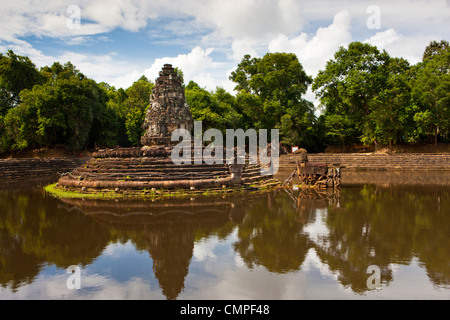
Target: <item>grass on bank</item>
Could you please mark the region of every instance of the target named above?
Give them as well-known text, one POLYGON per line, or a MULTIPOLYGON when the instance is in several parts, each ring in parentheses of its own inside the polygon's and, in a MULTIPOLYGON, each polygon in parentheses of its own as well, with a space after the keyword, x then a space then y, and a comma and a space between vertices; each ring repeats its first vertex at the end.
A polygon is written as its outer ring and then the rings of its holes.
POLYGON ((109 190, 105 191, 87 192, 80 192, 62 189, 58 187, 58 182, 44 187, 44 191, 56 198, 63 199, 92 199, 103 200, 126 199, 153 199, 177 197, 177 198, 190 197, 194 195, 197 196, 201 195, 206 196, 222 195, 231 193, 246 192, 250 192, 250 193, 267 191, 274 188, 269 186, 259 186, 259 188, 253 185, 248 188, 244 187, 219 189, 216 190, 212 189, 197 190, 193 191, 187 190, 162 190, 153 191, 143 190, 137 193, 127 193, 117 192, 109 190))
POLYGON ((44 187, 44 190, 56 198, 77 199, 85 198, 96 199, 104 199, 106 200, 119 198, 123 198, 123 194, 119 194, 115 192, 109 191, 105 192, 87 193, 83 193, 72 191, 65 190, 57 187, 57 183, 44 187))

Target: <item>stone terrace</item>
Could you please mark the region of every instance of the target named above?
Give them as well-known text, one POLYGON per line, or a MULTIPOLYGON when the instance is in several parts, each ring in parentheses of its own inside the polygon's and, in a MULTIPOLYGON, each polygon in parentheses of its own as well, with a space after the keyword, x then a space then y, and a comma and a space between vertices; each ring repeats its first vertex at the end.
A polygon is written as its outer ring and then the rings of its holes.
MULTIPOLYGON (((418 153, 398 154, 327 154, 323 153, 321 154, 308 154, 308 162, 317 163, 338 164, 343 167, 344 171, 399 170, 450 170, 450 153, 437 153, 433 154, 429 153, 417 154, 418 153)), ((299 158, 299 155, 282 155, 280 158, 280 169, 294 169, 299 158)))
POLYGON ((231 186, 243 186, 251 187, 254 183, 260 186, 265 185, 279 184, 270 176, 261 175, 261 166, 248 164, 242 166, 242 170, 236 171, 237 176, 233 174, 234 170, 225 164, 218 164, 210 165, 205 163, 199 164, 187 164, 175 165, 170 157, 162 155, 142 156, 130 148, 128 152, 120 150, 104 154, 98 153, 91 159, 73 171, 65 174, 59 181, 59 186, 86 192, 96 190, 112 190, 116 191, 133 190, 147 191, 151 189, 204 189, 217 188, 221 189, 231 186))
POLYGON ((71 171, 84 162, 83 159, 53 158, 48 159, 32 158, 26 159, 0 159, 0 178, 2 181, 9 180, 23 179, 30 178, 56 176, 65 172, 71 171))

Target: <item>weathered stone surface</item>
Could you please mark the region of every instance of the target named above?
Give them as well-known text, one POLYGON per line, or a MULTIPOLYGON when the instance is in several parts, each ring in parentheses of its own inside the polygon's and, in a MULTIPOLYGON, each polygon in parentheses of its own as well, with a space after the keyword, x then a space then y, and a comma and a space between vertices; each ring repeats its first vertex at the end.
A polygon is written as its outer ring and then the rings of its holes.
POLYGON ((154 147, 145 146, 141 148, 126 148, 106 149, 102 149, 97 151, 93 153, 93 158, 121 158, 144 157, 166 157, 170 154, 165 148, 159 147, 154 146, 154 147))
POLYGON ((29 158, 27 159, 0 159, 0 178, 4 184, 8 180, 28 179, 46 176, 56 176, 61 173, 73 170, 88 159, 56 158, 41 159, 37 158, 29 158))
POLYGON ((147 112, 143 127, 146 131, 141 140, 143 148, 120 148, 99 150, 93 154, 92 159, 72 172, 66 174, 59 179, 59 186, 73 190, 81 189, 86 192, 111 190, 125 195, 129 193, 142 194, 158 194, 165 190, 189 190, 193 192, 199 192, 203 189, 226 189, 226 187, 240 187, 249 184, 260 184, 262 188, 269 185, 271 177, 261 175, 261 167, 257 165, 243 165, 211 164, 204 159, 198 164, 195 148, 191 148, 192 163, 175 164, 171 158, 172 150, 177 141, 172 144, 171 139, 172 132, 177 129, 192 130, 193 121, 185 96, 180 77, 171 65, 165 64, 152 92, 150 99, 150 106, 147 112))
POLYGON ((186 102, 184 90, 180 78, 171 64, 165 64, 157 79, 150 98, 150 106, 147 112, 143 126, 146 131, 141 140, 142 145, 148 146, 157 145, 167 145, 171 144, 171 135, 174 130, 179 129, 186 129, 191 131, 193 122, 189 106, 186 102))
MULTIPOLYGON (((446 153, 425 153, 421 154, 417 153, 399 154, 377 154, 373 153, 367 154, 335 154, 323 153, 321 154, 308 154, 308 160, 313 163, 339 164, 345 172, 352 171, 380 171, 403 170, 407 171, 428 170, 433 170, 450 171, 450 154, 446 153)), ((284 155, 279 158, 280 169, 288 169, 295 168, 300 155, 295 154, 293 155, 284 155)))

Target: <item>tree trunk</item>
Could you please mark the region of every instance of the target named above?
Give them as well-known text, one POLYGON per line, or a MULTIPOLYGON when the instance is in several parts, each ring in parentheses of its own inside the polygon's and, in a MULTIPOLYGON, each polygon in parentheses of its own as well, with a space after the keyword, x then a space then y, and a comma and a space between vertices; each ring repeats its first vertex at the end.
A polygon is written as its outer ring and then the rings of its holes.
POLYGON ((435 135, 435 139, 434 143, 437 148, 438 137, 439 131, 439 126, 437 126, 436 129, 435 135))

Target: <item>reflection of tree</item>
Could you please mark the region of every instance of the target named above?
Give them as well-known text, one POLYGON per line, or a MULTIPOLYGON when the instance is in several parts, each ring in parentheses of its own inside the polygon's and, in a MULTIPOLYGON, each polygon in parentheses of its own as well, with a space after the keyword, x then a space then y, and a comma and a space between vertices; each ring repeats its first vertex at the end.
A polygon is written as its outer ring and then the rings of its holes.
POLYGON ((0 285, 3 287, 10 287, 12 291, 16 291, 22 284, 30 284, 39 273, 42 260, 31 254, 27 254, 23 252, 22 241, 4 231, 2 225, 0 232, 1 255, 0 256, 0 285))
POLYGON ((148 251, 153 260, 153 272, 158 280, 163 293, 168 299, 176 299, 184 287, 184 281, 187 276, 195 242, 214 233, 220 237, 226 237, 233 229, 229 227, 242 218, 238 209, 230 200, 208 200, 207 201, 174 200, 152 203, 137 201, 127 201, 119 202, 64 200, 65 203, 74 206, 100 223, 114 229, 111 232, 117 240, 124 242, 130 240, 135 244, 137 249, 148 251))
POLYGON ((329 235, 326 239, 322 239, 315 246, 318 255, 324 263, 328 264, 331 270, 337 271, 339 282, 345 286, 350 286, 356 292, 364 292, 367 288, 366 282, 368 275, 365 273, 369 265, 376 265, 381 268, 383 275, 382 279, 388 281, 392 280, 392 275, 387 267, 391 261, 391 257, 395 257, 395 253, 383 246, 380 242, 386 241, 386 244, 392 241, 391 236, 377 235, 373 233, 380 231, 371 222, 372 219, 378 220, 381 215, 373 215, 372 211, 375 203, 374 199, 366 198, 357 193, 351 192, 349 198, 345 197, 348 194, 342 189, 341 196, 342 194, 341 203, 345 208, 339 209, 329 208, 326 220, 326 224, 329 230, 329 235))
POLYGON ((30 283, 36 276, 44 264, 54 264, 59 267, 66 268, 70 265, 85 265, 91 263, 102 251, 109 238, 107 231, 96 224, 90 219, 77 213, 69 213, 58 209, 55 199, 43 198, 41 193, 11 193, 1 192, 0 197, 0 237, 1 241, 0 260, 1 265, 0 272, 0 282, 3 287, 10 286, 14 291, 23 283, 30 283))
POLYGON ((235 243, 235 249, 241 256, 248 267, 251 268, 255 265, 262 265, 272 272, 280 273, 294 271, 299 269, 308 250, 308 241, 306 236, 302 234, 303 225, 297 222, 298 213, 294 208, 292 203, 288 197, 284 194, 279 192, 277 193, 270 193, 261 197, 257 201, 249 203, 245 211, 245 215, 243 221, 239 226, 238 233, 239 240, 235 243))
POLYGON ((319 257, 338 277, 338 281, 358 293, 366 292, 367 268, 371 265, 380 266, 383 280, 387 284, 393 280, 390 263, 409 264, 414 257, 426 268, 429 278, 436 285, 450 285, 450 253, 447 245, 450 239, 450 190, 441 188, 434 190, 429 187, 422 189, 407 187, 394 189, 367 186, 363 188, 342 188, 339 193, 310 190, 288 194, 282 190, 260 194, 247 194, 234 197, 198 199, 194 201, 169 199, 171 201, 149 202, 68 200, 60 201, 31 193, 0 193, 0 285, 14 290, 26 283, 32 282, 45 264, 53 264, 62 268, 72 265, 87 265, 102 253, 104 247, 112 241, 133 242, 138 250, 148 251, 153 259, 153 271, 165 296, 169 299, 175 299, 183 289, 196 241, 213 236, 224 239, 236 229, 238 238, 233 247, 249 268, 259 265, 274 273, 294 272, 299 270, 309 249, 314 249, 319 257), (325 232, 314 238, 305 227, 316 223, 320 212, 325 232))
POLYGON ((450 254, 446 245, 450 239, 450 216, 446 214, 449 210, 450 191, 441 189, 433 190, 429 187, 418 190, 411 186, 402 188, 398 187, 393 189, 378 187, 366 186, 362 188, 343 188, 337 192, 326 190, 302 190, 295 192, 277 192, 268 194, 255 201, 249 201, 246 206, 243 222, 238 226, 238 240, 235 244, 235 250, 240 254, 247 266, 262 265, 272 272, 280 273, 298 270, 303 262, 306 252, 313 247, 322 261, 327 264, 332 271, 338 275, 338 280, 342 285, 351 287, 354 292, 363 293, 367 290, 367 268, 373 264, 381 268, 381 281, 388 283, 393 280, 391 264, 409 264, 415 256, 424 264, 431 281, 437 285, 448 285, 450 276, 449 263, 450 254), (312 224, 317 219, 318 209, 324 211, 324 227, 328 232, 310 240, 302 226, 312 224))
POLYGON ((447 191, 424 194, 420 196, 416 194, 411 196, 411 201, 415 203, 416 211, 415 217, 414 250, 421 262, 425 264, 430 280, 436 285, 450 286, 450 253, 449 249, 450 237, 450 192, 447 188, 447 191))
MULTIPOLYGON (((366 186, 358 192, 346 189, 341 190, 341 208, 329 207, 325 225, 329 228, 329 238, 317 243, 315 247, 321 260, 328 264, 331 270, 338 271, 340 282, 344 285, 350 285, 355 292, 363 292, 367 289, 366 282, 368 275, 364 273, 369 265, 378 265, 382 271, 382 280, 388 282, 392 281, 392 275, 389 263, 408 264, 415 254, 424 262, 431 278, 437 284, 448 284, 449 271, 449 253, 446 245, 450 239, 448 226, 450 217, 438 211, 436 197, 426 193, 405 192, 397 189, 385 189, 366 186)), ((441 197, 441 205, 449 205, 449 193, 445 192, 441 197)))
POLYGON ((313 218, 317 209, 325 209, 329 206, 335 206, 339 204, 340 193, 339 189, 321 189, 311 188, 309 189, 300 189, 297 196, 295 193, 294 201, 299 212, 299 215, 297 221, 306 224, 309 220, 313 218))

